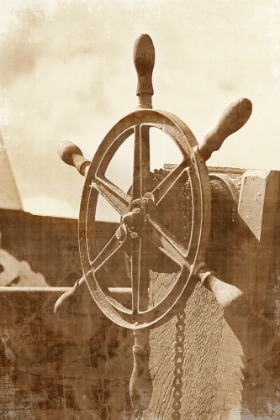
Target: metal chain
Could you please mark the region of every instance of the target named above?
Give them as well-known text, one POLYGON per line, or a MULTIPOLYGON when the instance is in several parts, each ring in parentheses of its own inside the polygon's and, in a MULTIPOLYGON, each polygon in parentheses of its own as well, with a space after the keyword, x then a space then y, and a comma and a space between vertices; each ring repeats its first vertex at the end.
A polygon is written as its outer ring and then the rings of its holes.
POLYGON ((184 349, 185 327, 185 321, 186 315, 184 311, 177 314, 176 331, 175 340, 175 352, 174 369, 173 392, 173 402, 172 406, 173 410, 172 416, 172 420, 181 420, 181 415, 180 411, 181 407, 182 389, 183 368, 184 356, 184 349))
MULTIPOLYGON (((177 314, 176 330, 175 339, 175 353, 174 368, 173 372, 174 376, 173 383, 173 394, 172 392, 173 399, 172 409, 174 410, 171 417, 172 420, 181 420, 181 412, 180 414, 181 405, 183 378, 184 349, 185 327, 186 327, 185 322, 186 315, 184 311, 177 314)), ((136 408, 135 413, 135 420, 143 420, 143 412, 139 412, 136 408)))
MULTIPOLYGON (((181 411, 182 386, 184 355, 184 350, 185 328, 186 327, 185 322, 186 315, 185 310, 177 314, 176 330, 175 339, 175 351, 173 388, 173 402, 172 407, 174 411, 171 416, 172 420, 181 420, 181 411)), ((192 204, 191 202, 190 181, 188 177, 184 184, 183 189, 181 196, 181 207, 183 210, 183 224, 182 228, 183 238, 183 242, 186 247, 187 243, 187 239, 189 236, 190 232, 188 232, 189 225, 192 225, 188 221, 192 219, 191 208, 192 204)))

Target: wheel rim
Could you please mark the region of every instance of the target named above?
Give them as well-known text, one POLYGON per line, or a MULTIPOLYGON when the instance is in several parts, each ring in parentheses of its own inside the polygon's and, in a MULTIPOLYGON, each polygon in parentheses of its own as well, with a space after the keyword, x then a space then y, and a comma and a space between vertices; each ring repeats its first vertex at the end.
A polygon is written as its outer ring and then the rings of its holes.
POLYGON ((204 263, 210 228, 210 189, 207 169, 196 148, 197 142, 190 130, 182 121, 170 113, 153 110, 139 110, 125 117, 116 124, 105 137, 98 149, 88 171, 82 197, 79 222, 79 238, 81 261, 86 280, 92 296, 102 312, 114 322, 126 328, 142 328, 149 327, 163 318, 174 306, 184 291, 192 275, 196 273, 198 266, 204 263), (191 186, 192 198, 192 216, 190 234, 187 247, 183 245, 163 226, 154 218, 155 210, 183 174, 187 174, 191 186), (179 270, 170 287, 162 299, 154 305, 150 305, 143 311, 140 304, 149 286, 147 275, 143 268, 143 248, 148 241, 178 265, 179 270), (96 276, 97 271, 127 242, 128 237, 130 241, 132 305, 130 310, 113 299, 108 290, 108 285, 100 284, 96 276), (156 128, 162 130, 177 144, 182 154, 182 162, 173 169, 155 188, 151 189, 148 181, 150 173, 149 128, 156 128), (126 193, 106 178, 105 173, 114 155, 123 142, 134 133, 134 157, 132 190, 130 194, 126 193), (99 253, 96 248, 95 241, 96 224, 95 219, 98 194, 103 196, 120 215, 121 221, 116 233, 99 253), (145 285, 143 294, 143 282, 145 285))

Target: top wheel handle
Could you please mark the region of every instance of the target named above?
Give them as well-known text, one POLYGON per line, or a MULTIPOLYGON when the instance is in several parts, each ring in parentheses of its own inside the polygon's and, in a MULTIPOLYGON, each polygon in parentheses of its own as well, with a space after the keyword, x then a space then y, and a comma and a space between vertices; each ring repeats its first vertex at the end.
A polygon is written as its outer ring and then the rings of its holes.
POLYGON ((154 46, 152 40, 148 35, 145 34, 138 37, 134 45, 133 58, 136 71, 137 72, 138 82, 136 93, 139 99, 138 108, 152 108, 152 96, 154 93, 152 82, 152 74, 155 62, 155 51, 154 46))

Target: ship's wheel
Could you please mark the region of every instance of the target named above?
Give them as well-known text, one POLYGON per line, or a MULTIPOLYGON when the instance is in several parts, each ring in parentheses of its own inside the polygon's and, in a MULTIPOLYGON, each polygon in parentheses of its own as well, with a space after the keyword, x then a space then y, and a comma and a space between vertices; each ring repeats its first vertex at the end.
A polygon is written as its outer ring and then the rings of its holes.
POLYGON ((137 339, 133 348, 134 356, 134 368, 130 385, 130 395, 139 417, 147 407, 151 390, 151 382, 148 372, 148 335, 140 330, 148 331, 151 326, 164 320, 166 315, 170 314, 182 296, 191 282, 200 280, 204 286, 213 291, 218 301, 224 309, 237 316, 247 316, 250 310, 248 301, 241 291, 234 286, 223 282, 206 266, 205 261, 211 222, 211 194, 207 168, 205 163, 212 153, 220 148, 225 138, 243 126, 251 115, 252 105, 248 99, 241 99, 231 104, 225 111, 214 130, 205 137, 203 142, 199 145, 189 128, 177 117, 165 111, 153 110, 151 100, 153 94, 152 77, 155 55, 152 39, 147 35, 142 35, 137 39, 134 49, 134 62, 138 77, 137 93, 139 100, 137 110, 121 119, 105 136, 91 162, 84 158, 79 148, 71 143, 63 141, 59 146, 59 156, 68 164, 75 166, 80 173, 86 176, 81 202, 79 222, 79 240, 81 261, 84 275, 76 284, 73 289, 60 298, 56 305, 57 310, 65 298, 75 291, 82 282, 86 282, 96 304, 107 317, 120 326, 134 330, 137 339), (155 185, 151 182, 150 153, 150 143, 151 129, 162 130, 180 150, 182 158, 180 163, 171 170, 155 185), (189 189, 188 203, 187 234, 184 242, 162 222, 160 215, 169 211, 164 199, 176 188, 180 179, 188 183, 189 189), (99 277, 99 272, 122 248, 128 253, 130 260, 130 287, 122 290, 131 297, 129 304, 124 305, 112 291, 111 276, 104 274, 99 277), (151 282, 147 254, 150 245, 176 265, 177 270, 159 300, 151 299, 151 282), (107 174, 108 167, 118 150, 132 135, 134 144, 133 163, 133 174, 129 191, 122 190, 107 174), (119 224, 110 240, 102 248, 98 246, 96 215, 97 203, 100 195, 119 213, 119 224))

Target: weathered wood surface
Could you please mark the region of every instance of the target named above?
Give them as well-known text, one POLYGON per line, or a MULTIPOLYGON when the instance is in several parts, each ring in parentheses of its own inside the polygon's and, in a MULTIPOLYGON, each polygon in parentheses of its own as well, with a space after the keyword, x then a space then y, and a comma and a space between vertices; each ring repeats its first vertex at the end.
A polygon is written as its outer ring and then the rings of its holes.
POLYGON ((92 299, 88 300, 86 296, 81 301, 81 296, 73 298, 63 310, 60 319, 52 313, 55 301, 62 292, 61 289, 14 289, 0 288, 0 295, 0 419, 32 420, 77 420, 120 419, 131 411, 128 393, 128 380, 132 367, 131 347, 132 343, 131 337, 126 330, 118 328, 105 318, 97 308, 92 299))
POLYGON ((198 285, 182 311, 184 311, 183 328, 178 330, 179 319, 175 316, 166 324, 154 329, 151 333, 151 352, 150 359, 151 373, 154 380, 154 390, 150 407, 145 414, 144 418, 149 420, 158 418, 164 420, 173 419, 174 405, 178 400, 181 405, 181 418, 210 419, 214 409, 214 404, 217 385, 217 371, 219 363, 223 330, 223 319, 222 312, 213 298, 212 293, 198 285), (174 381, 176 370, 176 359, 178 355, 175 350, 176 334, 183 334, 184 351, 179 354, 183 362, 182 384, 178 383, 178 395, 174 391, 174 381))
MULTIPOLYGON (((8 210, 0 209, 1 245, 0 263, 5 270, 0 271, 0 286, 4 286, 9 285, 14 286, 21 285, 19 286, 35 285, 35 274, 34 277, 34 283, 27 280, 27 272, 31 269, 41 277, 36 284, 42 286, 44 281, 47 285, 56 287, 63 286, 72 286, 75 282, 82 274, 77 238, 78 224, 77 220, 73 219, 34 215, 21 211, 8 210), (11 258, 7 257, 6 251, 18 260, 11 270, 11 258), (31 267, 29 268, 26 263, 31 267)), ((112 236, 117 227, 112 223, 97 222, 97 234, 100 241, 108 239, 112 236)), ((115 265, 115 273, 116 282, 115 286, 121 285, 120 280, 123 276, 124 264, 115 265)))

